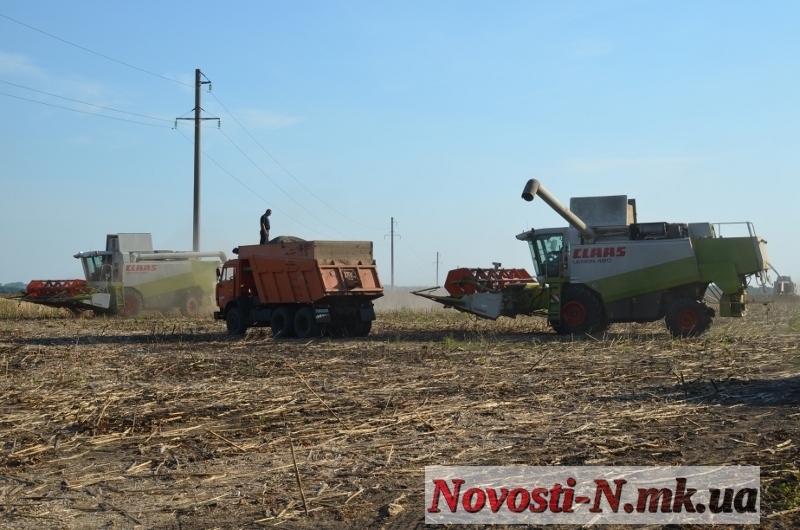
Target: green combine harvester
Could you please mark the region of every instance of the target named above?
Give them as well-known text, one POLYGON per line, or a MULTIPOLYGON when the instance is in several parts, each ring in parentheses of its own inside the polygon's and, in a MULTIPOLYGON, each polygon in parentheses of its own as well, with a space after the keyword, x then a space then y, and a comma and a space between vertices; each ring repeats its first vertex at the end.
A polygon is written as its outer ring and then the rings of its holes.
POLYGON ((568 210, 535 179, 530 179, 521 196, 529 202, 537 195, 569 223, 568 227, 533 229, 515 236, 530 245, 535 275, 531 276, 523 269, 459 269, 450 272, 444 286, 450 296, 433 295, 434 287, 414 293, 461 311, 492 319, 522 314, 546 316, 553 329, 562 334, 581 334, 603 332, 611 323, 664 321, 674 337, 698 336, 708 330, 714 316, 741 317, 745 314, 747 286, 751 276, 764 285, 768 280, 766 273, 770 268, 765 241, 757 237, 751 222, 734 223, 746 228, 748 235, 741 237, 721 237, 716 231, 722 224, 698 223, 637 222, 636 201, 623 196, 572 198, 568 210), (706 303, 708 293, 716 298, 715 309, 706 303))

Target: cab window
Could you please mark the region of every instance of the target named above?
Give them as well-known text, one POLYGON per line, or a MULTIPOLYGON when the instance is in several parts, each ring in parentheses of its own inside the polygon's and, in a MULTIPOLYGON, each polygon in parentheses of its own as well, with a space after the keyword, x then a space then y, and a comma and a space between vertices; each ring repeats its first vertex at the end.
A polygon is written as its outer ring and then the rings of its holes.
POLYGON ((96 255, 93 256, 82 258, 88 280, 93 281, 109 280, 111 279, 106 277, 109 276, 111 272, 110 266, 111 256, 105 255, 96 255))
POLYGON ((538 235, 531 243, 532 251, 538 275, 549 277, 559 276, 559 268, 562 261, 562 255, 564 248, 563 234, 559 233, 557 234, 550 234, 538 235))
POLYGON ((224 268, 221 274, 220 281, 226 281, 233 280, 234 278, 234 273, 235 269, 233 268, 227 267, 229 268, 224 268))

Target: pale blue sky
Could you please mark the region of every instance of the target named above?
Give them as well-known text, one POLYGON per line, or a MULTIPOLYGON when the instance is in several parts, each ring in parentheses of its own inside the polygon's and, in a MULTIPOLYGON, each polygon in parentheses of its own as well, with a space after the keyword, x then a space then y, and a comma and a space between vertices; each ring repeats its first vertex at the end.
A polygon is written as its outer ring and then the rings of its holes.
MULTIPOLYGON (((203 92, 203 108, 222 119, 222 131, 207 121, 202 147, 224 170, 206 158, 203 162, 202 249, 225 250, 257 240, 258 217, 268 205, 273 208, 273 232, 311 239, 373 239, 382 278, 389 285, 389 226, 392 215, 397 221, 395 276, 397 285, 434 285, 436 251, 441 252, 441 273, 457 266, 490 266, 492 261, 531 269, 527 246, 513 237, 526 228, 564 225, 542 202, 526 203, 519 196, 528 178, 538 178, 565 203, 572 196, 624 194, 637 199, 640 222, 753 221, 780 273, 800 277, 795 231, 800 161, 800 2, 669 2, 632 0, 601 2, 135 2, 23 2, 2 4, 1 14, 120 61, 192 85, 197 67, 213 82, 213 95, 203 92), (297 181, 292 178, 237 125, 220 101, 297 181), (256 163, 248 161, 225 135, 256 163)), ((158 248, 191 249, 192 160, 192 126, 120 114, 45 95, 8 83, 120 110, 170 120, 193 109, 193 89, 96 56, 0 17, 0 93, 165 126, 160 128, 100 118, 0 95, 0 282, 82 276, 75 252, 102 248, 106 232, 151 232, 158 248)))

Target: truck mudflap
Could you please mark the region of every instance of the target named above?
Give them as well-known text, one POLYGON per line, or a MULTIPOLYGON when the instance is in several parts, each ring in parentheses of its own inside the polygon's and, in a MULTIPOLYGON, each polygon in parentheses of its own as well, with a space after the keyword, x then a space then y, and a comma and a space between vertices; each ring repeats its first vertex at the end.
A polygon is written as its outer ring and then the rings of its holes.
POLYGON ((315 320, 317 324, 326 324, 332 321, 329 309, 327 307, 323 308, 315 308, 315 320))

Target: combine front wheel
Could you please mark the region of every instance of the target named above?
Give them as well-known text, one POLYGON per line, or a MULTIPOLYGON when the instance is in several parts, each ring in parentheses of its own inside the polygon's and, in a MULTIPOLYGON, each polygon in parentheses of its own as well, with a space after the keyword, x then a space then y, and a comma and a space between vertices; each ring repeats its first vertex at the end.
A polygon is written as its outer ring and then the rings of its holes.
POLYGON ((138 315, 144 306, 142 295, 135 289, 127 287, 124 290, 124 304, 123 315, 129 317, 138 315))
POLYGON ((700 335, 708 330, 712 322, 711 313, 708 307, 698 300, 690 298, 682 298, 672 303, 667 310, 665 318, 666 327, 674 337, 692 337, 700 335))
POLYGON ((186 316, 192 317, 196 317, 199 313, 200 303, 199 299, 193 294, 186 294, 182 301, 181 308, 181 312, 186 316))
POLYGON ((603 326, 604 321, 603 308, 600 302, 593 292, 582 286, 568 285, 562 290, 562 300, 560 325, 554 327, 559 334, 568 334, 580 335, 600 330, 603 326))

